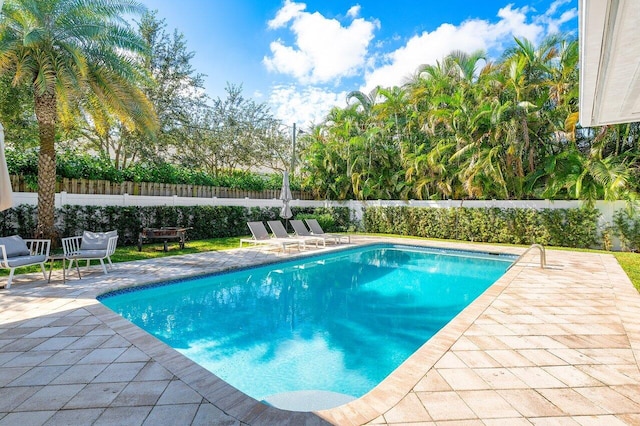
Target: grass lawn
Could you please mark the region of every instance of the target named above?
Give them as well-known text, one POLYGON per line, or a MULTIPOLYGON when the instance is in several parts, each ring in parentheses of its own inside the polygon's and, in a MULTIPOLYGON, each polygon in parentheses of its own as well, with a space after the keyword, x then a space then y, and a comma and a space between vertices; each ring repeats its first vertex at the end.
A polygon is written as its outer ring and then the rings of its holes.
MULTIPOLYGON (((137 246, 130 246, 118 247, 111 260, 115 263, 179 255, 195 253, 233 249, 239 247, 239 241, 241 237, 223 238, 192 241, 187 241, 184 249, 180 249, 178 243, 168 243, 168 252, 163 252, 163 243, 146 244, 142 246, 142 251, 138 251, 137 246)), ((40 271, 40 266, 33 266, 16 269, 15 275, 40 271)), ((62 269, 62 261, 54 261, 54 269, 62 269)), ((9 276, 9 270, 7 269, 0 269, 0 276, 9 276)), ((49 261, 46 264, 47 275, 50 267, 49 261)), ((51 252, 62 253, 62 248, 51 252)), ((0 285, 6 284, 5 280, 1 280, 0 285)), ((98 261, 94 261, 91 265, 98 265, 98 261)))
POLYGON ((138 251, 137 246, 119 247, 111 258, 113 262, 124 262, 162 257, 213 251, 233 249, 239 247, 239 241, 241 237, 230 237, 224 238, 191 241, 187 241, 184 249, 180 249, 177 242, 174 243, 168 242, 168 252, 163 252, 163 243, 146 244, 142 246, 142 251, 138 251))
POLYGON ((613 252, 614 255, 623 269, 631 280, 635 287, 640 292, 640 253, 620 252, 613 252))
MULTIPOLYGON (((140 253, 136 246, 118 247, 115 253, 112 257, 112 262, 122 262, 194 253, 233 249, 239 247, 239 241, 241 237, 230 237, 224 238, 192 241, 188 241, 185 248, 181 250, 176 242, 168 245, 169 252, 164 252, 162 243, 144 245, 143 249, 140 253)), ((636 288, 640 292, 640 254, 636 253, 622 252, 608 252, 614 255, 623 269, 629 277, 636 288)), ((39 271, 38 265, 30 267, 22 268, 17 269, 16 273, 20 274, 39 271)), ((54 263, 54 269, 59 269, 63 266, 61 260, 54 263)), ((7 276, 9 272, 7 269, 0 269, 0 276, 7 276)), ((596 250, 580 250, 578 251, 599 252, 603 252, 596 250)), ((577 250, 568 248, 555 248, 553 249, 572 250, 577 250)), ((394 235, 383 235, 385 236, 402 237, 394 235)), ((47 262, 47 272, 49 268, 49 264, 47 262)))

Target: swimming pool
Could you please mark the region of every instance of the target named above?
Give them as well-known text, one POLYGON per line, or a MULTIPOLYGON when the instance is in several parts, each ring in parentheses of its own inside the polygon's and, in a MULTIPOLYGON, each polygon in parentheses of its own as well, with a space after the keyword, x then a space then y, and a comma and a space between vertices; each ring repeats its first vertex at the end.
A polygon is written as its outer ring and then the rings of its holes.
POLYGON ((384 244, 362 247, 232 272, 118 291, 98 297, 103 304, 165 342, 246 394, 277 406, 285 395, 311 391, 331 396, 322 408, 338 405, 363 395, 373 388, 505 272, 516 256, 384 244))

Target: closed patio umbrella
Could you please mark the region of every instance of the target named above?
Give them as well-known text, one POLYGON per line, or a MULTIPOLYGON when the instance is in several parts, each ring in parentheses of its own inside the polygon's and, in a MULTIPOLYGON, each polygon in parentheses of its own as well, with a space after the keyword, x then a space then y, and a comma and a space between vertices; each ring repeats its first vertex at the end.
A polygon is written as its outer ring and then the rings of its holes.
POLYGON ((293 215, 289 205, 289 203, 292 199, 292 195, 289 184, 288 172, 285 171, 283 174, 283 182, 280 197, 279 197, 283 202, 283 206, 280 212, 280 216, 288 223, 288 219, 290 219, 293 215))
POLYGON ((4 137, 4 133, 2 125, 0 123, 0 211, 5 210, 12 207, 12 189, 9 177, 8 169, 5 157, 4 137))

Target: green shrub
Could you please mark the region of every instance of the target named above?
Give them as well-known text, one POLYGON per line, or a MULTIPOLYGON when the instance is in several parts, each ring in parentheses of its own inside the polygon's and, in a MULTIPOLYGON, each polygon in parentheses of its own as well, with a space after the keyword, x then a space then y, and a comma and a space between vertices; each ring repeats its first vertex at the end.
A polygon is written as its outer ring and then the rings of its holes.
POLYGON ((294 218, 301 220, 312 218, 317 219, 322 228, 326 232, 343 232, 352 231, 355 227, 356 224, 352 222, 350 215, 351 213, 349 207, 332 207, 328 208, 293 208, 294 218))
POLYGON ((373 207, 365 209, 363 220, 365 231, 375 233, 385 233, 443 239, 497 243, 530 244, 536 243, 546 245, 591 248, 598 243, 597 221, 600 213, 592 208, 570 209, 545 209, 541 210, 509 208, 422 208, 401 206, 403 207, 373 207))
MULTIPOLYGON (((252 221, 279 220, 280 207, 262 208, 248 208, 236 206, 158 206, 138 207, 66 205, 56 211, 56 221, 59 237, 79 235, 85 230, 99 231, 118 230, 118 245, 136 245, 142 227, 180 226, 193 228, 187 232, 187 238, 194 240, 248 235, 250 233, 246 223, 252 221)), ((37 209, 33 206, 22 205, 0 212, 0 236, 18 234, 24 237, 30 237, 34 235, 36 227, 37 209)), ((311 215, 322 218, 321 224, 333 223, 324 230, 336 231, 348 228, 349 208, 326 209, 322 208, 292 208, 294 215, 311 215)))
POLYGON ((636 252, 640 249, 640 216, 636 209, 622 209, 615 212, 613 218, 613 225, 611 229, 612 234, 619 238, 622 250, 636 252))
POLYGON ((26 205, 21 205, 0 212, 0 236, 19 235, 25 238, 30 238, 35 236, 37 212, 36 206, 26 205))
MULTIPOLYGON (((277 190, 281 189, 282 185, 282 173, 272 173, 264 176, 264 181, 265 189, 277 190)), ((297 175, 292 176, 290 173, 289 178, 289 185, 291 190, 302 190, 301 178, 297 175)))
POLYGON ((299 214, 294 217, 299 220, 310 219, 316 219, 320 225, 323 231, 328 232, 335 232, 337 227, 336 226, 335 219, 331 216, 327 214, 299 214))

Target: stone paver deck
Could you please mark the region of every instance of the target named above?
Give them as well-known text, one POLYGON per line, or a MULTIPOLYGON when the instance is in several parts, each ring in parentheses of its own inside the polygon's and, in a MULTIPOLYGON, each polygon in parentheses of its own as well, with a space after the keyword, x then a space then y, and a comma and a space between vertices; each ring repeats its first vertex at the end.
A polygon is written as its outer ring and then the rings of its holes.
MULTIPOLYGON (((376 388, 361 398, 343 406, 314 413, 301 413, 279 410, 253 400, 97 302, 95 296, 113 289, 171 278, 202 274, 299 255, 295 252, 284 255, 254 248, 115 264, 115 271, 105 276, 95 267, 79 281, 73 273, 66 283, 54 279, 47 285, 38 274, 17 276, 10 290, 0 290, 0 425, 277 425, 327 424, 350 425, 370 424, 471 425, 597 425, 640 424, 640 296, 611 254, 548 251, 546 269, 537 268, 537 256, 533 251, 439 332, 376 388)), ((520 253, 520 248, 399 239, 402 243, 520 253)), ((356 244, 381 240, 361 237, 352 239, 356 244)))

